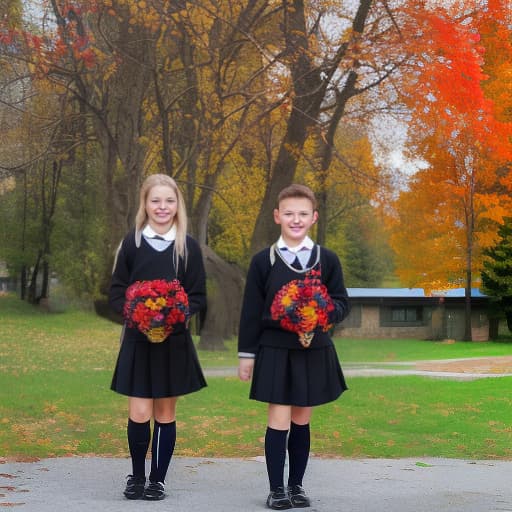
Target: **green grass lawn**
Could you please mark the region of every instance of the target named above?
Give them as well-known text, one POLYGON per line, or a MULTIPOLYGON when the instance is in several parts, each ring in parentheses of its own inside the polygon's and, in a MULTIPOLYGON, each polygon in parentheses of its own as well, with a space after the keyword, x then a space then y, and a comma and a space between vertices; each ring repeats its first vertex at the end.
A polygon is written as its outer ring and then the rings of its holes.
MULTIPOLYGON (((40 457, 85 454, 127 456, 126 439, 126 398, 111 392, 109 386, 117 351, 120 327, 89 313, 74 311, 56 314, 42 313, 12 297, 0 297, 0 454, 5 457, 40 457)), ((393 457, 436 456, 475 459, 512 459, 512 411, 510 393, 512 378, 493 378, 467 382, 410 377, 349 378, 349 390, 338 401, 315 409, 312 423, 312 451, 319 456, 355 457, 393 457)), ((235 378, 208 378, 208 387, 200 392, 183 397, 178 404, 178 454, 204 456, 254 456, 263 454, 263 437, 266 424, 266 405, 248 400, 248 385, 235 378)), ((380 361, 384 362, 510 354, 512 345, 505 343, 457 343, 452 345, 414 340, 337 340, 337 349, 343 362, 380 361)), ((225 367, 237 364, 235 341, 230 341, 225 352, 198 352, 204 367, 225 367)))

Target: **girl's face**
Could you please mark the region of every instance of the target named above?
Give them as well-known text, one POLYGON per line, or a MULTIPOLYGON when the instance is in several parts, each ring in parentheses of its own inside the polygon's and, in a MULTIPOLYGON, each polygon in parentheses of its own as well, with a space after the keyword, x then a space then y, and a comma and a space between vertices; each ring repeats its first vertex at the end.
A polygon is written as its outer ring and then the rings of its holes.
POLYGON ((171 187, 163 185, 158 185, 151 188, 148 193, 146 199, 145 208, 148 218, 148 223, 153 230, 160 234, 165 234, 172 226, 177 210, 178 205, 176 193, 171 187))
POLYGON ((279 208, 274 210, 274 219, 275 223, 281 226, 281 235, 285 243, 290 247, 294 247, 300 244, 308 234, 310 228, 316 221, 318 217, 318 213, 313 210, 313 206, 310 200, 306 198, 292 198, 283 199, 279 204, 279 208))

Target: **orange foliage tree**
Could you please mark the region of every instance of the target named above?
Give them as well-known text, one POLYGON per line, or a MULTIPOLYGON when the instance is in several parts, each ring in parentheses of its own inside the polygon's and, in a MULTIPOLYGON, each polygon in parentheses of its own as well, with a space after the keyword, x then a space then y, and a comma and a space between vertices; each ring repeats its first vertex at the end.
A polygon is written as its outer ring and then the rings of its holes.
MULTIPOLYGON (((416 81, 404 93, 405 100, 414 113, 409 134, 416 150, 430 166, 412 176, 408 188, 400 193, 395 203, 391 241, 397 255, 397 273, 408 286, 422 286, 428 289, 464 286, 466 298, 466 339, 471 339, 470 310, 471 287, 477 281, 482 264, 481 251, 493 243, 497 230, 504 217, 511 212, 510 190, 512 185, 507 166, 512 156, 510 143, 511 125, 500 119, 495 105, 485 94, 483 84, 488 78, 483 71, 485 48, 481 46, 479 31, 487 25, 474 17, 460 17, 458 25, 453 23, 454 16, 438 11, 423 14, 423 33, 431 35, 431 53, 416 70, 416 81)), ((484 18, 495 17, 503 14, 489 9, 484 18)))

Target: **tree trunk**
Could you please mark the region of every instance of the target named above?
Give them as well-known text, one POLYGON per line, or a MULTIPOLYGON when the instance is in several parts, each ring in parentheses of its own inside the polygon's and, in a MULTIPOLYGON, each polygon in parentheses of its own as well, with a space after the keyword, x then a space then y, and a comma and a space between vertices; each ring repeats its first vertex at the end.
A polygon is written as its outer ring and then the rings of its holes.
POLYGON ((471 317, 472 313, 471 300, 471 272, 468 272, 465 290, 465 320, 464 341, 472 341, 472 326, 471 317))
POLYGON ((51 238, 53 230, 53 218, 55 213, 62 169, 63 164, 61 160, 57 161, 54 160, 52 164, 52 172, 48 175, 45 164, 42 172, 41 191, 42 217, 42 224, 41 228, 42 238, 42 262, 43 272, 41 290, 40 294, 37 298, 38 303, 43 299, 49 299, 49 281, 50 267, 49 262, 51 254, 51 238))
POLYGON ((49 283, 50 279, 50 267, 48 262, 44 260, 42 264, 42 278, 41 291, 37 300, 40 305, 43 301, 45 303, 45 307, 47 307, 47 302, 49 297, 50 289, 49 283))
POLYGON ((318 211, 318 216, 316 238, 316 242, 320 245, 325 245, 327 233, 327 210, 328 194, 325 182, 328 173, 320 170, 319 177, 319 192, 317 192, 316 197, 318 205, 317 209, 318 211))
POLYGON ((472 285, 472 260, 474 244, 473 245, 475 224, 474 198, 475 190, 475 179, 474 172, 472 169, 469 175, 469 188, 467 196, 466 213, 466 272, 465 295, 465 328, 464 339, 467 341, 472 341, 471 297, 472 285))
POLYGON ((24 263, 21 268, 20 275, 20 299, 22 300, 26 300, 27 298, 27 271, 28 273, 27 267, 24 263))
POLYGON ((224 340, 231 338, 238 332, 238 325, 244 285, 244 275, 240 268, 223 260, 210 248, 206 245, 207 223, 212 201, 213 188, 216 181, 216 175, 208 175, 205 181, 211 185, 202 189, 199 200, 193 213, 194 229, 198 240, 203 250, 206 272, 208 282, 207 311, 204 318, 199 347, 206 350, 224 350, 224 340))
POLYGON ((27 294, 28 290, 28 274, 29 270, 25 258, 25 248, 27 224, 28 185, 27 182, 27 170, 24 168, 22 172, 23 184, 23 204, 22 208, 21 245, 20 249, 24 259, 21 270, 20 283, 21 288, 20 293, 20 298, 23 300, 28 300, 27 294))
POLYGON ((506 317, 507 327, 510 333, 511 332, 512 334, 512 311, 506 311, 505 313, 506 317))
POLYGON ((36 261, 32 270, 31 275, 30 284, 28 289, 27 298, 28 302, 32 304, 37 304, 37 282, 39 274, 39 269, 41 261, 42 256, 42 252, 43 251, 39 250, 36 261))
POLYGON ((337 95, 336 107, 332 116, 329 122, 325 139, 319 138, 322 142, 321 149, 321 164, 319 172, 320 176, 320 191, 317 198, 318 204, 319 217, 317 229, 317 242, 321 245, 325 244, 328 220, 327 217, 328 189, 326 181, 331 164, 333 159, 335 135, 349 99, 358 93, 355 87, 357 81, 358 75, 355 71, 351 71, 342 90, 337 95))
POLYGON ((244 273, 236 266, 223 261, 209 246, 202 245, 203 257, 208 280, 207 303, 207 310, 198 348, 206 350, 225 350, 224 340, 231 338, 237 334, 238 330, 244 284, 244 273))
POLYGON ((194 209, 192 217, 192 230, 195 235, 198 242, 202 245, 207 244, 208 221, 208 217, 211 210, 213 190, 208 186, 209 182, 214 183, 216 182, 215 176, 209 175, 204 179, 207 186, 202 189, 197 203, 194 209))
POLYGON ((178 100, 179 108, 189 115, 181 117, 172 135, 174 139, 174 145, 179 156, 180 169, 173 169, 174 178, 180 182, 182 173, 186 172, 185 184, 179 183, 182 187, 185 199, 189 209, 193 207, 196 190, 196 176, 198 165, 199 155, 201 151, 200 132, 201 120, 203 116, 200 107, 200 99, 198 94, 199 86, 198 82, 196 58, 196 48, 188 33, 186 28, 181 22, 176 25, 181 37, 177 38, 178 53, 183 63, 186 88, 178 100))

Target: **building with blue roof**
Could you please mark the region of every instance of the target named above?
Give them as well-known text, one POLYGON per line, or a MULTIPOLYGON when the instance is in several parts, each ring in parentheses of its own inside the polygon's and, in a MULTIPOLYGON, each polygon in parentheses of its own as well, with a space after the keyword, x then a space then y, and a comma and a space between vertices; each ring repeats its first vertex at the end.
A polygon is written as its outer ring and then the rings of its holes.
MULTIPOLYGON (((427 296, 422 288, 348 288, 348 293, 352 308, 349 315, 338 329, 336 335, 348 338, 407 338, 431 340, 442 340, 446 339, 463 340, 465 333, 465 290, 461 288, 434 292, 427 296)), ((489 320, 488 307, 490 298, 475 288, 471 293, 471 317, 472 339, 476 341, 486 341, 497 336, 497 322, 489 320)))

